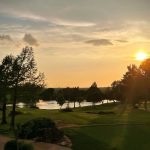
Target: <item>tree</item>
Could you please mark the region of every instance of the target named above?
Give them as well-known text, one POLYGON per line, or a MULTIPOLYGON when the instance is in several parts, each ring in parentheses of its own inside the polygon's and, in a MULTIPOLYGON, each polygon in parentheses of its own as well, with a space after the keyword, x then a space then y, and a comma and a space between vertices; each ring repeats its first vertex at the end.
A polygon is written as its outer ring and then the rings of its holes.
POLYGON ((63 90, 59 90, 56 94, 56 100, 59 105, 60 105, 60 110, 65 102, 64 93, 63 95, 63 90))
MULTIPOLYGON (((23 102, 27 104, 32 108, 35 108, 36 106, 36 102, 40 99, 40 95, 43 90, 44 86, 43 84, 28 83, 24 83, 26 84, 21 85, 18 90, 18 96, 17 101, 23 102)), ((43 82, 42 80, 41 83, 43 82)))
POLYGON ((18 93, 18 88, 22 85, 28 82, 36 84, 38 83, 40 79, 38 78, 41 78, 41 74, 38 74, 37 71, 36 62, 35 64, 33 52, 32 48, 28 47, 24 47, 26 48, 23 48, 21 54, 16 57, 15 58, 13 65, 12 71, 13 85, 12 83, 13 93, 13 104, 11 120, 11 127, 14 128, 15 122, 15 115, 16 105, 18 93))
POLYGON ((71 96, 72 92, 71 94, 71 88, 67 87, 67 88, 62 89, 63 96, 66 102, 67 101, 68 102, 67 107, 69 107, 69 103, 71 102, 71 96))
POLYGON ((145 95, 144 81, 143 74, 139 68, 135 65, 131 65, 127 67, 127 71, 123 76, 123 78, 119 81, 114 81, 112 84, 112 97, 113 97, 118 100, 122 102, 123 103, 132 104, 134 108, 136 104, 140 103, 140 101, 144 99, 145 95))
POLYGON ((142 72, 144 80, 143 78, 143 87, 141 87, 142 91, 145 91, 144 96, 145 96, 144 101, 144 106, 146 110, 147 108, 147 102, 150 98, 150 58, 149 58, 145 60, 141 63, 140 68, 142 72))
POLYGON ((74 87, 76 88, 71 88, 70 91, 71 95, 70 96, 70 101, 74 103, 74 109, 76 107, 75 104, 77 102, 79 98, 79 87, 74 87))
POLYGON ((125 101, 124 94, 123 96, 124 92, 124 87, 121 81, 117 80, 118 81, 114 81, 111 85, 111 90, 109 94, 110 94, 109 97, 110 95, 110 99, 116 100, 121 102, 124 103, 125 101))
POLYGON ((79 89, 79 92, 77 102, 79 103, 79 107, 81 107, 81 102, 83 102, 86 98, 86 91, 81 89, 79 89))
POLYGON ((7 101, 9 101, 11 97, 11 93, 12 77, 11 75, 12 71, 12 66, 14 59, 14 57, 10 55, 6 56, 2 61, 2 64, 0 66, 0 98, 2 105, 2 119, 1 123, 4 124, 6 124, 7 123, 6 118, 6 105, 7 101))
POLYGON ((40 99, 45 100, 54 100, 54 96, 55 90, 52 88, 46 88, 48 89, 44 89, 42 93, 40 95, 40 99))
POLYGON ((89 101, 93 103, 94 106, 95 104, 96 103, 102 100, 102 93, 98 87, 97 86, 97 85, 95 81, 87 91, 86 97, 87 101, 89 101))
POLYGON ((123 77, 122 81, 121 81, 124 86, 124 94, 126 98, 126 102, 129 103, 130 103, 134 106, 135 104, 139 103, 142 98, 143 98, 144 94, 143 92, 144 92, 142 88, 143 88, 143 75, 140 69, 135 65, 131 65, 127 67, 128 70, 123 77))
POLYGON ((104 89, 103 94, 103 99, 108 100, 112 100, 114 103, 116 99, 113 95, 113 88, 112 87, 108 87, 104 89))

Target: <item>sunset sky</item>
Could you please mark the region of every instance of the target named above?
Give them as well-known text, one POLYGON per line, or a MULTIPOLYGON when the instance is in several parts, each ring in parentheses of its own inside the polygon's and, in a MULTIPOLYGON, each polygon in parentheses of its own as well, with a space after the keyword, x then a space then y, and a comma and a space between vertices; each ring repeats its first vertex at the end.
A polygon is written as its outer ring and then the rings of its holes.
POLYGON ((134 63, 138 65, 140 62, 135 59, 136 52, 143 51, 150 55, 150 0, 0 0, 0 60, 7 54, 18 54, 24 46, 28 45, 33 47, 37 64, 40 71, 45 73, 46 78, 46 82, 49 87, 61 87, 71 86, 89 87, 95 80, 99 86, 110 86, 113 81, 121 78, 126 69, 127 65, 134 63))

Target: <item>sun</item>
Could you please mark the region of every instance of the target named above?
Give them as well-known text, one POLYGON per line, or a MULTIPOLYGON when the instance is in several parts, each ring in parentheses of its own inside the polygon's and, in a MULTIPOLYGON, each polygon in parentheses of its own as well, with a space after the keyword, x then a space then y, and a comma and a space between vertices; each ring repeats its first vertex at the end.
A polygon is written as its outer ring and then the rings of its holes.
POLYGON ((144 52, 139 52, 137 53, 136 54, 136 60, 142 61, 148 58, 148 55, 144 52))

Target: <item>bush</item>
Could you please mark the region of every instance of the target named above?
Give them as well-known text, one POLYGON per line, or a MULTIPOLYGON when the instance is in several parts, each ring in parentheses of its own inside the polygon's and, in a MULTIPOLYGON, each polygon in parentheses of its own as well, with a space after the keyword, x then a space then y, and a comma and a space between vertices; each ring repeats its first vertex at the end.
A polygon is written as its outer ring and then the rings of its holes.
POLYGON ((36 118, 38 119, 34 119, 27 122, 21 126, 19 127, 18 136, 19 138, 26 139, 35 139, 39 141, 48 142, 55 142, 60 140, 63 136, 64 135, 63 132, 57 129, 55 123, 51 120, 47 118, 36 118))
POLYGON ((64 135, 64 133, 56 128, 42 128, 44 129, 40 129, 38 133, 38 136, 36 140, 42 142, 54 143, 60 140, 64 135))
POLYGON ((4 150, 34 150, 33 146, 30 144, 26 144, 23 142, 17 142, 16 140, 13 140, 9 141, 5 144, 4 149, 4 150), (18 146, 18 149, 17 148, 18 146))
POLYGON ((38 107, 34 105, 30 105, 29 108, 34 109, 40 109, 38 107))
POLYGON ((23 150, 34 150, 34 149, 32 145, 33 144, 23 144, 22 148, 20 149, 23 150))
POLYGON ((60 110, 63 112, 73 112, 73 109, 72 109, 68 107, 67 108, 60 110))

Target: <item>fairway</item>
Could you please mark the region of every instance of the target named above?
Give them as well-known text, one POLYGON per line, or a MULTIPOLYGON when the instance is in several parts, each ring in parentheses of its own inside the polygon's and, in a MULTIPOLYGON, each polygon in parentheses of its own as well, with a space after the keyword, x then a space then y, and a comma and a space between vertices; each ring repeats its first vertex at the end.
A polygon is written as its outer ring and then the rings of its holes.
MULTIPOLYGON (((150 112, 142 109, 143 108, 137 109, 133 109, 129 106, 125 107, 118 103, 114 104, 106 104, 98 106, 87 107, 79 108, 75 108, 73 112, 62 112, 58 110, 42 110, 25 108, 21 109, 16 109, 24 113, 16 116, 16 124, 22 124, 28 120, 35 118, 41 117, 45 117, 53 119, 57 124, 65 133, 72 140, 73 146, 73 150, 91 150, 94 146, 94 150, 147 150, 147 147, 150 147, 150 141, 149 143, 150 136, 150 132, 149 128, 150 122, 150 112), (100 111, 107 112, 114 112, 114 114, 106 114, 102 115, 100 114, 96 114, 100 111), (90 111, 92 113, 86 113, 90 111)), ((12 136, 12 135, 9 131, 9 126, 7 125, 5 126, 0 126, 0 133, 12 136)), ((9 113, 9 107, 6 112, 9 113)))
POLYGON ((77 129, 71 129, 66 131, 71 138, 73 143, 73 149, 76 150, 81 150, 83 149, 90 150, 94 147, 95 150, 112 150, 147 150, 147 147, 150 147, 149 139, 150 137, 149 125, 139 126, 126 125, 124 126, 102 126, 92 127, 88 127, 77 129))

